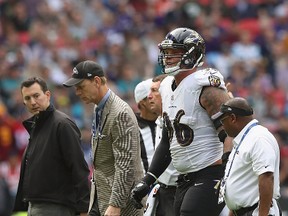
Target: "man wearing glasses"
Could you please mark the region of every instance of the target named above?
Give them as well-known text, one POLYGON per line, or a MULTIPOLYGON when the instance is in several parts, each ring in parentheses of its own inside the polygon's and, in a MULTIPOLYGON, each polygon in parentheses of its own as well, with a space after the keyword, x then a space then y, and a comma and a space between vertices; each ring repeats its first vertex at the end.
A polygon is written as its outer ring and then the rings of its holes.
POLYGON ((226 204, 230 210, 230 216, 234 215, 236 216, 273 215, 277 216, 281 215, 281 211, 276 200, 280 197, 279 174, 279 169, 280 157, 278 144, 274 136, 270 133, 268 129, 260 125, 258 121, 253 118, 253 110, 244 98, 237 97, 229 100, 222 105, 219 112, 212 116, 213 119, 219 119, 228 136, 233 137, 233 148, 229 156, 223 179, 222 178, 219 194, 219 203, 225 200, 226 204))

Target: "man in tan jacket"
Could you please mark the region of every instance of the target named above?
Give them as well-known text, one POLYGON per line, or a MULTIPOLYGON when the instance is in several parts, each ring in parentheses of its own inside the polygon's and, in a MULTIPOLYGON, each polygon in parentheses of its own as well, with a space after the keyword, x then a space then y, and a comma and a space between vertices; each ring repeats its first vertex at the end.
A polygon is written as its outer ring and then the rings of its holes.
POLYGON ((133 111, 128 104, 118 97, 114 92, 109 89, 102 67, 93 61, 83 61, 76 65, 71 78, 62 84, 67 87, 75 86, 76 94, 83 102, 95 104, 95 109, 92 128, 92 155, 94 168, 89 210, 91 210, 95 200, 98 200, 100 215, 127 216, 137 216, 143 215, 143 211, 134 208, 130 200, 130 193, 135 183, 139 181, 143 174, 140 155, 139 133, 137 121, 133 111), (95 196, 97 193, 97 199, 95 196))

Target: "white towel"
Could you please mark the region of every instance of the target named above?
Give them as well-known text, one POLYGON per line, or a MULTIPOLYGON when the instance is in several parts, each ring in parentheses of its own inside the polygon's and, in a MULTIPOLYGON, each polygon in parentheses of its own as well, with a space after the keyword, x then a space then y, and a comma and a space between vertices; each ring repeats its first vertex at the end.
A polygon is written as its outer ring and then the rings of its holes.
POLYGON ((159 201, 156 195, 160 187, 160 184, 156 184, 152 189, 148 196, 146 203, 146 206, 144 216, 154 216, 156 215, 156 211, 159 201))

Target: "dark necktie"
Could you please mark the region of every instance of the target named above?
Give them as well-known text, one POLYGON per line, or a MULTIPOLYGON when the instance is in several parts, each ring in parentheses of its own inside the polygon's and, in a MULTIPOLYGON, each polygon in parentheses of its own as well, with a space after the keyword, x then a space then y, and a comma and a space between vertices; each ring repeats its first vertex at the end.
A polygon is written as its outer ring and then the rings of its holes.
POLYGON ((98 129, 100 121, 100 109, 97 107, 95 111, 95 117, 96 123, 95 121, 96 127, 96 131, 98 129))

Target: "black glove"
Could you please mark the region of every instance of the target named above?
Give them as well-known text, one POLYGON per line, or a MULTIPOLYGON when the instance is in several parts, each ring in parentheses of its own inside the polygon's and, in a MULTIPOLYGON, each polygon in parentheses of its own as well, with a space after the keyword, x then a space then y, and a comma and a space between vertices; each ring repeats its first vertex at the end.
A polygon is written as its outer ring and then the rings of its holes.
POLYGON ((144 206, 143 205, 141 202, 144 196, 145 197, 147 195, 150 189, 150 187, 143 181, 141 181, 132 189, 131 194, 131 200, 135 208, 140 209, 144 206))

